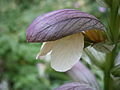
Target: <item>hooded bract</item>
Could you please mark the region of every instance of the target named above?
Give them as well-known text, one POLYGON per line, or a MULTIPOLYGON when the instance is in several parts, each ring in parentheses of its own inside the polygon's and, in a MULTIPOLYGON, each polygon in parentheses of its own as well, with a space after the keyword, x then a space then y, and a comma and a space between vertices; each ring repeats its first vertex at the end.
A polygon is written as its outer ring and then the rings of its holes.
POLYGON ((104 27, 102 23, 94 16, 78 10, 70 9, 61 9, 63 10, 59 10, 48 13, 42 16, 37 17, 28 28, 26 33, 26 37, 28 42, 42 42, 53 41, 64 37, 70 35, 81 32, 87 30, 104 30, 104 27))

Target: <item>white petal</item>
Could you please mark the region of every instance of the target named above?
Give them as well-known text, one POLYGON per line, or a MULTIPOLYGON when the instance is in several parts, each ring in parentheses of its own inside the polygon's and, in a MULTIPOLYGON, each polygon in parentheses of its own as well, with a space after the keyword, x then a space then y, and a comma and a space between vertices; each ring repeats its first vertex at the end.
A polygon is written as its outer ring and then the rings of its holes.
POLYGON ((52 50, 51 57, 51 64, 52 68, 56 70, 57 71, 64 72, 72 68, 73 65, 78 61, 79 61, 80 57, 81 57, 84 45, 84 36, 80 33, 72 35, 71 35, 56 41, 56 42, 52 50))
POLYGON ((40 59, 40 56, 44 56, 49 53, 54 45, 54 42, 56 41, 52 41, 50 42, 44 42, 41 47, 40 52, 37 54, 36 59, 40 59))

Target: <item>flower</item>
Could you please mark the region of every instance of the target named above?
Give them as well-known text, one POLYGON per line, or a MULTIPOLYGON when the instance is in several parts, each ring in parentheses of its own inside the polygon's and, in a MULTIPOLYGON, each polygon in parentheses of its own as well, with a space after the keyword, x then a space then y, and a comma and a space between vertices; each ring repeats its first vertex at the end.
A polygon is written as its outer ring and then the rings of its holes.
POLYGON ((66 72, 75 82, 79 82, 81 84, 85 84, 91 86, 93 88, 95 89, 93 90, 99 90, 99 87, 95 77, 89 69, 83 64, 82 65, 82 61, 81 63, 80 61, 76 63, 71 69, 66 72))
POLYGON ((106 12, 106 8, 104 7, 99 7, 98 10, 103 13, 106 12))
POLYGON ((77 82, 73 82, 69 83, 66 83, 55 89, 53 90, 96 90, 90 86, 86 84, 82 84, 77 82))
POLYGON ((48 13, 42 16, 37 17, 28 28, 26 33, 26 37, 28 42, 44 42, 41 48, 40 52, 37 56, 37 58, 38 58, 47 54, 50 53, 51 57, 51 67, 57 71, 64 72, 72 68, 77 61, 79 61, 80 57, 81 57, 84 46, 84 36, 86 36, 91 40, 94 42, 100 42, 104 40, 102 33, 101 33, 104 29, 104 27, 102 23, 95 17, 91 15, 81 11, 72 9, 61 9, 63 10, 59 10, 48 13))

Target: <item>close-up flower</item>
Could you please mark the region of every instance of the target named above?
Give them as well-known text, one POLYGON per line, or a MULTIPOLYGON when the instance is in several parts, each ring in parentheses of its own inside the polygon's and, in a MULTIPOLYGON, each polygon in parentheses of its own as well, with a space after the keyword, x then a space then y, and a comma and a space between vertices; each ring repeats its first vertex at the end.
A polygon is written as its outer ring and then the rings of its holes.
POLYGON ((36 58, 38 59, 41 56, 47 55, 49 53, 51 57, 51 67, 57 71, 64 72, 72 68, 76 63, 81 58, 85 42, 84 37, 86 37, 93 42, 97 43, 105 40, 103 34, 103 30, 105 30, 104 25, 94 16, 78 10, 70 9, 61 9, 63 10, 59 10, 48 13, 42 16, 37 17, 28 28, 26 33, 26 37, 28 42, 37 43, 43 43, 43 45, 41 47, 40 51, 37 56, 36 58))
POLYGON ((120 90, 120 0, 0 0, 0 90, 120 90))

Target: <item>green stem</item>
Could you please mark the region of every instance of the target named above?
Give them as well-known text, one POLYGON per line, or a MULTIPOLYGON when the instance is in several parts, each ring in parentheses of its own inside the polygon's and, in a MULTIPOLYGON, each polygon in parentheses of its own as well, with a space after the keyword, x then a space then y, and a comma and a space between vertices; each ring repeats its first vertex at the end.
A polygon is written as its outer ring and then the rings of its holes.
POLYGON ((104 90, 114 90, 113 87, 113 83, 114 85, 113 80, 111 76, 111 70, 114 66, 115 56, 116 58, 117 53, 116 52, 117 48, 117 44, 116 44, 112 52, 108 54, 110 55, 106 56, 109 57, 105 60, 107 60, 107 63, 109 67, 108 66, 104 72, 104 90))
POLYGON ((108 72, 104 72, 104 76, 105 74, 104 79, 104 90, 113 90, 112 78, 111 78, 109 70, 108 72))

